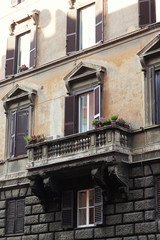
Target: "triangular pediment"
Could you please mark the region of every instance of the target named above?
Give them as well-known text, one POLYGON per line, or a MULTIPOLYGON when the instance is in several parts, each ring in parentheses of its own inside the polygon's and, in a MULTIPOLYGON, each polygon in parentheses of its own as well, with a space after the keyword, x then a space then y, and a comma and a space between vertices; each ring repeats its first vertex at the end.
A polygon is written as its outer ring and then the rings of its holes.
POLYGON ((79 79, 83 77, 88 76, 92 74, 96 74, 98 72, 105 72, 105 68, 101 66, 89 63, 84 62, 80 62, 74 69, 73 67, 73 70, 67 74, 64 78, 65 82, 67 79, 68 81, 71 80, 79 78, 79 79))
POLYGON ((29 95, 36 94, 37 92, 36 90, 29 88, 25 86, 19 85, 18 84, 10 90, 2 99, 2 101, 8 102, 16 99, 22 98, 29 95))
POLYGON ((138 56, 143 57, 151 55, 156 54, 159 52, 160 52, 160 34, 158 34, 158 35, 147 44, 146 44, 144 48, 140 50, 137 54, 138 56))

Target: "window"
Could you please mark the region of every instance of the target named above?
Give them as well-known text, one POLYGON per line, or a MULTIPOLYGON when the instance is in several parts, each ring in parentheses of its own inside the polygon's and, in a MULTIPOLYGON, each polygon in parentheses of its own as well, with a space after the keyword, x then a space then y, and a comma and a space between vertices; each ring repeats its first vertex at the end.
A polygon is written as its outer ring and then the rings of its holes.
POLYGON ((16 157, 21 155, 26 154, 26 143, 24 139, 24 136, 30 136, 33 134, 34 116, 34 106, 35 102, 36 90, 31 89, 27 87, 17 85, 7 93, 3 98, 3 105, 5 109, 6 117, 6 139, 5 144, 6 142, 5 151, 5 157, 6 159, 16 157))
POLYGON ((90 189, 88 190, 79 191, 78 194, 78 199, 77 216, 77 226, 81 227, 86 226, 93 226, 94 224, 94 189, 90 189))
POLYGON ((158 0, 139 0, 139 26, 142 27, 147 25, 150 24, 157 22, 159 22, 160 20, 160 10, 159 12, 160 6, 160 1, 158 0))
POLYGON ((76 197, 74 199, 74 191, 64 191, 62 195, 62 224, 63 228, 83 227, 92 226, 98 225, 103 223, 103 200, 102 191, 100 187, 96 187, 92 189, 88 189, 77 191, 76 197), (76 225, 74 220, 73 222, 73 217, 77 214, 77 223, 76 225), (73 211, 75 210, 76 212, 73 211))
POLYGON ((80 11, 79 16, 80 16, 79 23, 80 24, 79 27, 80 31, 79 38, 79 49, 84 49, 88 47, 93 46, 95 43, 95 4, 93 4, 89 6, 81 9, 78 11, 80 11))
POLYGON ((92 129, 91 121, 95 118, 96 118, 100 117, 101 113, 101 86, 97 86, 91 91, 89 91, 83 94, 78 94, 70 96, 65 98, 65 135, 68 135, 73 134, 79 132, 83 132, 92 129))
POLYGON ((69 135, 80 132, 84 132, 92 129, 91 121, 100 117, 102 113, 102 89, 104 73, 106 69, 101 66, 92 64, 90 63, 86 63, 80 62, 71 72, 64 77, 66 87, 70 96, 65 97, 65 112, 64 131, 65 135, 69 135))
POLYGON ((23 109, 25 110, 14 111, 16 112, 11 113, 11 119, 10 126, 11 124, 10 141, 10 157, 13 157, 18 156, 24 154, 26 154, 26 147, 25 149, 26 143, 24 139, 25 136, 28 136, 28 128, 29 122, 28 124, 29 118, 29 110, 27 109, 23 109))
POLYGON ((13 75, 18 72, 18 66, 25 65, 29 68, 32 68, 36 66, 36 62, 37 42, 37 28, 39 12, 35 9, 32 13, 25 16, 21 20, 21 18, 14 22, 10 25, 10 31, 11 31, 10 35, 7 40, 6 58, 5 77, 9 77, 13 75), (25 25, 22 23, 26 23, 25 25))
POLYGON ((93 103, 94 105, 93 98, 93 91, 90 92, 85 94, 83 94, 78 97, 79 101, 79 132, 83 132, 88 130, 92 128, 91 121, 93 120, 94 116, 94 112, 93 103))
POLYGON ((23 199, 20 199, 16 200, 9 200, 7 204, 6 221, 6 234, 14 234, 23 233, 24 229, 24 225, 25 207, 25 200, 23 199))
POLYGON ((67 31, 66 42, 67 40, 66 46, 67 46, 66 50, 67 54, 77 51, 81 49, 84 49, 102 41, 103 41, 103 0, 96 0, 93 4, 80 7, 81 8, 72 9, 68 12, 67 17, 67 31))
MULTIPOLYGON (((26 33, 17 37, 17 49, 18 47, 17 56, 17 66, 27 65, 25 66, 29 67, 30 65, 29 60, 30 62, 30 32, 29 32, 27 33, 26 33)), ((18 69, 17 67, 17 71, 18 73, 18 69)))

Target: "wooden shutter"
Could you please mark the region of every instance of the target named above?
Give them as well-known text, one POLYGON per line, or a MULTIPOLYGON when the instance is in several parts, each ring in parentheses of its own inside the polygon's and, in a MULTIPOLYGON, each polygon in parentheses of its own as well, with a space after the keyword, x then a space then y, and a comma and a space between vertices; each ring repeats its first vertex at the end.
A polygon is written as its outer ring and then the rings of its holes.
POLYGON ((14 113, 11 113, 11 127, 10 142, 10 157, 14 157, 15 155, 15 145, 16 131, 16 112, 12 112, 14 113))
POLYGON ((15 59, 15 38, 14 36, 10 36, 9 38, 8 36, 7 43, 6 58, 5 74, 6 77, 13 75, 15 72, 15 63, 14 65, 15 59))
POLYGON ((95 119, 100 117, 101 115, 101 86, 100 85, 95 88, 94 89, 94 117, 95 119))
POLYGON ((149 69, 149 77, 151 82, 152 90, 152 123, 155 124, 156 122, 156 101, 155 86, 155 70, 154 68, 155 67, 149 69))
POLYGON ((19 0, 11 0, 11 6, 16 6, 19 2, 19 0))
POLYGON ((95 6, 96 8, 96 27, 95 25, 96 29, 96 43, 103 41, 103 0, 96 0, 95 6))
POLYGON ((73 228, 73 191, 64 191, 62 194, 62 227, 65 229, 69 228, 73 228))
POLYGON ((16 156, 21 155, 26 153, 26 147, 25 149, 26 143, 26 141, 24 139, 25 136, 28 136, 28 117, 29 113, 28 109, 23 110, 17 111, 16 129, 16 156))
POLYGON ((66 53, 69 54, 76 51, 77 49, 77 11, 74 9, 70 10, 69 10, 67 14, 67 27, 66 44, 66 53))
POLYGON ((36 66, 37 50, 37 25, 33 25, 31 29, 30 48, 30 68, 34 67, 36 66))
POLYGON ((20 199, 18 200, 17 201, 17 215, 15 229, 15 233, 23 233, 24 229, 24 224, 25 208, 25 203, 24 199, 20 199))
POLYGON ((7 211, 6 220, 6 232, 7 234, 11 234, 14 233, 15 229, 15 225, 16 211, 16 201, 14 200, 10 200, 12 201, 8 201, 7 211))
POLYGON ((160 77, 158 77, 158 73, 157 75, 158 72, 160 75, 160 70, 156 71, 154 71, 154 75, 155 87, 155 123, 158 124, 160 123, 160 93, 159 95, 160 91, 160 77))
POLYGON ((155 191, 156 189, 156 195, 155 193, 156 197, 156 212, 157 218, 160 218, 160 176, 156 177, 156 186, 155 191))
POLYGON ((78 111, 77 106, 77 97, 74 95, 72 96, 65 97, 65 127, 64 125, 65 131, 65 136, 73 134, 76 132, 77 132, 77 109, 78 111))
POLYGON ((103 222, 103 198, 102 191, 100 187, 95 187, 95 225, 100 224, 104 223, 103 222))
POLYGON ((155 0, 139 0, 139 26, 142 27, 155 22, 156 21, 155 6, 155 0))

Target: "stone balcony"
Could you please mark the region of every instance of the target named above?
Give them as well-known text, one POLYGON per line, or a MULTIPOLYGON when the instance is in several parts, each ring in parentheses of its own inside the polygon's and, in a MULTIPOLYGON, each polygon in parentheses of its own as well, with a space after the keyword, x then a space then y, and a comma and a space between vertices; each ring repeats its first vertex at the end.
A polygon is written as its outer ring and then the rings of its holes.
POLYGON ((58 165, 62 165, 77 162, 85 162, 89 159, 97 161, 102 158, 106 160, 114 156, 118 156, 123 160, 130 163, 159 158, 160 156, 160 126, 156 125, 144 128, 133 130, 128 129, 118 126, 110 126, 112 125, 96 129, 82 133, 75 134, 68 136, 40 143, 28 145, 27 150, 29 161, 27 165, 28 170, 40 168, 45 166, 58 165))
POLYGON ((129 161, 129 157, 131 153, 130 149, 131 147, 131 131, 127 129, 121 127, 115 126, 108 126, 93 130, 64 137, 56 139, 51 141, 47 141, 40 143, 28 145, 27 148, 29 162, 27 166, 28 169, 43 167, 48 165, 65 164, 68 162, 78 161, 82 161, 82 159, 86 159, 91 158, 93 159, 106 156, 110 156, 114 153, 118 153, 120 155, 125 155, 125 161, 129 161))

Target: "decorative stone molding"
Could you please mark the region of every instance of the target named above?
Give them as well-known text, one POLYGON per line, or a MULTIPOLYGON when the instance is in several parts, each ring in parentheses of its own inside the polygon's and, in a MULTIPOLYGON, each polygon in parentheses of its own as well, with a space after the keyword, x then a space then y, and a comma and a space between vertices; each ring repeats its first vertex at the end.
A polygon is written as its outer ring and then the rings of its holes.
POLYGON ((11 104, 14 102, 22 101, 24 98, 28 98, 30 105, 31 106, 35 105, 34 104, 35 97, 37 93, 37 91, 33 89, 20 85, 17 84, 17 85, 13 88, 2 98, 3 104, 5 111, 6 112, 7 112, 10 105, 11 104))
POLYGON ((106 70, 104 67, 97 65, 89 63, 84 62, 80 62, 73 70, 64 77, 65 84, 69 94, 72 94, 76 92, 81 91, 85 89, 94 87, 98 85, 102 85, 103 83, 104 73, 106 70))
POLYGON ((33 25, 38 25, 39 15, 40 12, 38 10, 34 10, 29 14, 23 16, 23 17, 13 20, 14 21, 10 24, 9 28, 10 32, 10 35, 14 35, 14 31, 16 26, 17 25, 24 22, 29 20, 32 19, 33 21, 33 25))
POLYGON ((104 164, 100 167, 91 171, 91 174, 96 184, 100 186, 103 190, 103 193, 106 201, 110 200, 113 190, 114 189, 118 190, 118 191, 121 195, 122 198, 124 198, 128 197, 129 193, 129 187, 128 168, 128 164, 123 162, 112 161, 105 164, 104 164))

